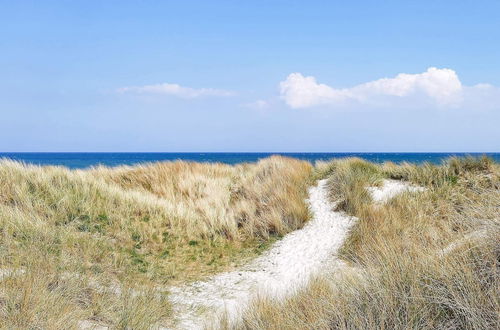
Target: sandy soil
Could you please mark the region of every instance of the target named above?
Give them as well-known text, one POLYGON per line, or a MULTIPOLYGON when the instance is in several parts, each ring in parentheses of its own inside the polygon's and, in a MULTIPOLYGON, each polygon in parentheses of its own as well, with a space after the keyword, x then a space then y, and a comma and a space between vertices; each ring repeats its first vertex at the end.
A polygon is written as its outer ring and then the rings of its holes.
POLYGON ((380 187, 367 187, 367 189, 370 193, 372 198, 375 203, 384 203, 388 201, 388 200, 405 191, 421 191, 425 190, 425 188, 413 185, 403 181, 385 179, 380 187))

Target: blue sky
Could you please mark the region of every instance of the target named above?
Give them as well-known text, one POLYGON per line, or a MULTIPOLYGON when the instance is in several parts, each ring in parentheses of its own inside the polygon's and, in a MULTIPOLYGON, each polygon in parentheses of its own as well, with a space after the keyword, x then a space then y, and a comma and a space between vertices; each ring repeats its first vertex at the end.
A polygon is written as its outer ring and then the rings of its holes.
POLYGON ((500 151, 500 1, 151 1, 0 1, 0 151, 389 151, 500 151))

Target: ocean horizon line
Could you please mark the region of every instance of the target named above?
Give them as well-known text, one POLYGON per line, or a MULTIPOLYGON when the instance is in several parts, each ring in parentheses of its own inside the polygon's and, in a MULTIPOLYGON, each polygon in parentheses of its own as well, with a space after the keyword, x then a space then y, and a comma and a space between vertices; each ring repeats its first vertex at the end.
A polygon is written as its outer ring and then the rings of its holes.
POLYGON ((208 163, 223 163, 231 165, 256 162, 262 159, 275 155, 290 157, 311 162, 326 161, 336 158, 358 157, 370 161, 378 163, 389 162, 400 163, 404 162, 419 163, 429 162, 437 164, 450 157, 480 156, 485 155, 500 162, 500 153, 492 152, 0 152, 0 158, 8 159, 36 165, 63 166, 70 168, 79 169, 102 165, 112 167, 124 165, 134 165, 166 161, 182 161, 208 163))
POLYGON ((109 153, 132 154, 198 154, 202 153, 215 154, 275 154, 273 153, 282 154, 353 154, 351 153, 360 154, 500 154, 500 151, 0 151, 0 155, 3 154, 87 154, 104 154, 109 153))

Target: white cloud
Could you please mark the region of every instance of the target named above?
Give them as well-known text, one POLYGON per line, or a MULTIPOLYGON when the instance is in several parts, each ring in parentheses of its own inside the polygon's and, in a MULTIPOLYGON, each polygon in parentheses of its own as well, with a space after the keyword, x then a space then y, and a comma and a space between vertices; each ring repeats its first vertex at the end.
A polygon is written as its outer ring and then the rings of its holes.
MULTIPOLYGON (((291 108, 304 108, 322 105, 335 106, 343 106, 351 104, 363 104, 383 106, 392 104, 397 100, 410 98, 414 101, 431 103, 440 107, 455 107, 463 102, 463 87, 455 71, 448 69, 440 69, 432 67, 425 72, 418 74, 408 74, 402 73, 393 78, 385 78, 365 83, 349 88, 336 88, 323 84, 318 83, 314 77, 310 76, 306 77, 299 73, 291 73, 286 80, 280 83, 280 91, 281 97, 291 108)), ((483 89, 488 88, 481 85, 483 89)))
POLYGON ((188 87, 181 86, 177 84, 165 83, 161 84, 149 85, 143 86, 117 88, 117 92, 122 93, 156 94, 171 95, 183 98, 194 98, 208 96, 220 96, 222 97, 235 95, 230 91, 221 89, 207 88, 201 88, 197 89, 188 87))

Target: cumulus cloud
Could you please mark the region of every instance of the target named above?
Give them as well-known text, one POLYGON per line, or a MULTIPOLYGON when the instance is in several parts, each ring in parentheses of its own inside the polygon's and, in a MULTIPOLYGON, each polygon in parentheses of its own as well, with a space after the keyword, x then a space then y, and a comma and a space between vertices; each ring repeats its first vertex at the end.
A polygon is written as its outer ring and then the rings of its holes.
MULTIPOLYGON (((410 74, 402 73, 393 78, 385 78, 372 81, 348 88, 334 88, 325 84, 318 83, 313 76, 304 76, 300 73, 291 73, 286 80, 280 83, 280 96, 291 108, 304 108, 323 105, 334 106, 343 106, 351 104, 386 105, 402 99, 413 99, 432 103, 440 107, 452 107, 460 105, 463 101, 464 87, 454 70, 431 67, 427 71, 417 74, 410 74)), ((490 88, 481 85, 478 89, 485 89, 490 88)))
POLYGON ((207 96, 220 96, 224 97, 233 95, 234 93, 230 91, 221 89, 207 88, 201 88, 197 89, 188 87, 181 86, 177 84, 167 83, 160 84, 142 86, 128 87, 119 88, 116 92, 123 93, 155 94, 170 95, 188 99, 207 96))

